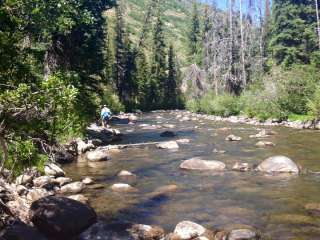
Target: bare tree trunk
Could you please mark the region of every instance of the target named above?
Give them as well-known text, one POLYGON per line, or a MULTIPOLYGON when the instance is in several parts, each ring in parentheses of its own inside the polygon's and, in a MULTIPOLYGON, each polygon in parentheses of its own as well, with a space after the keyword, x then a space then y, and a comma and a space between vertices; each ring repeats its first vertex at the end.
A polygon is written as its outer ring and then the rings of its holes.
POLYGON ((247 87, 246 86, 246 81, 247 83, 246 76, 245 59, 245 53, 244 36, 243 18, 242 1, 243 0, 239 0, 240 12, 240 25, 241 43, 241 53, 242 71, 242 80, 243 88, 247 87))
POLYGON ((319 46, 319 50, 320 48, 320 24, 319 9, 318 0, 315 0, 316 9, 317 23, 317 28, 318 38, 319 44, 318 42, 319 46))
POLYGON ((234 92, 233 91, 233 84, 234 78, 233 74, 234 70, 234 55, 233 57, 234 51, 234 45, 233 26, 233 6, 234 0, 229 0, 229 43, 230 47, 229 52, 229 70, 228 77, 226 85, 226 90, 230 93, 234 92))
POLYGON ((2 173, 4 166, 7 161, 9 156, 8 155, 8 148, 7 143, 4 137, 2 136, 0 136, 0 146, 2 150, 3 153, 2 162, 0 166, 0 174, 2 173))

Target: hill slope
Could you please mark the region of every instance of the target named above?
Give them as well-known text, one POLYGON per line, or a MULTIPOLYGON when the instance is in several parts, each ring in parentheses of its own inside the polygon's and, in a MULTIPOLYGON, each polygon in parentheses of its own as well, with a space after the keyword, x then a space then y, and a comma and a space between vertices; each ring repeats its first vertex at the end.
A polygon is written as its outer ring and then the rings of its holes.
MULTIPOLYGON (((190 10, 191 0, 161 0, 161 5, 163 14, 163 18, 165 23, 165 31, 167 39, 167 44, 172 43, 174 46, 183 66, 187 59, 187 36, 188 26, 190 22, 190 10)), ((131 35, 131 39, 135 42, 137 42, 141 33, 147 9, 150 0, 129 0, 125 1, 124 0, 126 12, 126 21, 130 31, 131 35)), ((147 41, 150 41, 150 37, 152 32, 152 26, 149 26, 148 32, 147 37, 148 35, 147 41)))

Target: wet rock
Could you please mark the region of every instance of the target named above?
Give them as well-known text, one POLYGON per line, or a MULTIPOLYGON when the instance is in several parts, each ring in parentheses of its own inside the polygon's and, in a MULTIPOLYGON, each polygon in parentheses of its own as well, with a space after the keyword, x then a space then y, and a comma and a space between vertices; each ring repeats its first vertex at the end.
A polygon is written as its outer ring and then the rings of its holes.
POLYGON ((16 182, 17 185, 25 185, 29 183, 32 183, 33 177, 29 175, 25 174, 23 174, 17 177, 15 182, 16 182))
POLYGON ((273 147, 276 145, 272 142, 264 141, 258 141, 260 142, 256 143, 256 146, 259 147, 273 147))
POLYGON ((26 223, 16 221, 16 222, 11 225, 0 231, 0 239, 3 240, 46 240, 48 239, 34 228, 30 226, 25 224, 26 223))
POLYGON ((45 165, 44 171, 46 175, 57 177, 64 177, 65 175, 64 171, 57 165, 53 163, 48 163, 50 164, 45 165))
POLYGON ((105 188, 105 185, 101 184, 93 184, 88 186, 89 189, 93 189, 98 190, 96 189, 101 189, 105 188))
POLYGON ((124 170, 120 171, 117 175, 119 177, 136 177, 136 175, 126 170, 124 170))
POLYGON ((202 236, 204 233, 205 235, 206 229, 202 226, 200 225, 190 221, 185 221, 181 222, 175 227, 174 234, 178 236, 181 240, 186 240, 197 239, 195 238, 202 236))
POLYGON ((192 170, 206 170, 219 171, 223 171, 226 167, 227 166, 223 163, 219 161, 211 160, 203 160, 199 158, 191 158, 193 159, 185 160, 180 166, 181 169, 192 170))
POLYGON ((70 178, 64 177, 60 177, 52 180, 54 181, 52 182, 59 184, 61 186, 65 185, 72 182, 72 179, 70 178))
POLYGON ((172 185, 168 185, 157 188, 151 193, 147 195, 149 198, 153 198, 157 197, 171 194, 177 192, 179 188, 178 187, 177 185, 171 184, 172 185))
POLYGON ((164 129, 165 128, 169 128, 171 129, 175 128, 175 125, 171 124, 163 124, 164 129))
POLYGON ((273 156, 275 157, 271 157, 262 162, 256 169, 257 170, 262 172, 271 173, 284 173, 299 174, 300 171, 298 167, 290 158, 283 156, 273 156))
POLYGON ((308 203, 310 204, 306 204, 305 207, 305 208, 308 212, 309 213, 312 215, 319 217, 320 215, 320 203, 308 203))
POLYGON ((94 183, 94 180, 93 179, 89 177, 85 177, 82 181, 82 183, 84 183, 86 185, 90 185, 94 183))
POLYGON ((67 198, 72 199, 76 201, 78 201, 84 204, 88 204, 89 200, 88 198, 81 194, 76 194, 78 195, 72 195, 67 197, 67 198))
POLYGON ((91 151, 86 154, 86 157, 89 161, 94 162, 106 161, 111 159, 109 151, 106 149, 96 149, 98 150, 91 151))
POLYGON ((71 239, 84 231, 89 227, 96 222, 97 216, 94 210, 87 205, 80 202, 71 199, 59 197, 47 197, 38 200, 31 205, 30 212, 30 218, 39 231, 45 235, 50 238, 63 239, 71 239))
POLYGON ((60 149, 56 149, 53 153, 53 161, 60 164, 67 164, 73 162, 76 158, 76 154, 74 152, 64 148, 60 149))
POLYGON ((172 138, 176 136, 176 133, 175 133, 171 131, 166 131, 164 132, 163 132, 159 135, 162 137, 172 138))
POLYGON ((238 162, 234 164, 232 168, 232 170, 236 171, 245 172, 250 171, 251 169, 251 168, 248 163, 242 163, 238 162))
POLYGON ((233 135, 230 135, 226 137, 226 141, 240 141, 243 139, 241 137, 233 135))
POLYGON ((66 194, 64 193, 76 194, 82 192, 85 188, 85 184, 81 182, 75 182, 67 184, 63 186, 62 186, 60 191, 62 192, 60 193, 66 194))
POLYGON ((178 143, 183 144, 191 143, 190 142, 192 141, 189 139, 179 139, 175 141, 178 143))
POLYGON ((86 142, 80 139, 77 139, 76 144, 77 142, 77 151, 79 155, 84 153, 90 150, 95 148, 95 145, 90 141, 86 142))
POLYGON ((117 184, 113 184, 111 187, 112 190, 116 192, 137 192, 138 190, 130 185, 129 184, 121 183, 115 183, 117 184))
POLYGON ((187 116, 182 117, 179 121, 182 122, 187 121, 191 121, 191 118, 187 116))
POLYGON ((179 149, 179 146, 177 142, 175 141, 170 141, 166 142, 163 142, 156 145, 158 147, 156 148, 163 149, 179 149))
POLYGON ((165 235, 165 231, 160 227, 156 226, 145 225, 141 224, 135 224, 137 225, 133 225, 131 229, 129 231, 132 237, 136 240, 158 240, 163 239, 165 235))
POLYGON ((277 133, 271 130, 264 129, 262 130, 257 134, 255 135, 251 135, 250 138, 265 138, 273 135, 277 135, 275 134, 277 133))
POLYGON ((119 130, 115 129, 111 129, 97 126, 96 124, 92 124, 86 129, 89 137, 91 139, 97 139, 101 140, 103 144, 107 144, 111 142, 121 140, 122 136, 122 135, 119 130))
POLYGON ((43 176, 39 177, 33 180, 33 185, 36 187, 42 187, 46 185, 51 184, 53 180, 50 176, 43 176))
POLYGON ((254 240, 258 239, 257 233, 249 229, 235 229, 237 230, 233 230, 229 233, 228 240, 254 240))
POLYGON ((28 193, 27 195, 27 199, 31 202, 33 202, 39 200, 41 198, 46 197, 54 194, 42 188, 34 188, 36 189, 31 189, 28 193))

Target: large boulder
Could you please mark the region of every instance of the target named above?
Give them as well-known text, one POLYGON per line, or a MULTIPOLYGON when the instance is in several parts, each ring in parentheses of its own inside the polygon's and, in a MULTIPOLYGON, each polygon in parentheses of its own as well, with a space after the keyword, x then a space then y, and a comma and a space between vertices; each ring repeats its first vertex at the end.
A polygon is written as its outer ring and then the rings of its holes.
POLYGON ((181 169, 192 170, 204 170, 219 171, 223 171, 226 167, 227 166, 223 163, 219 161, 211 160, 203 160, 199 158, 194 158, 187 160, 183 161, 181 165, 180 166, 181 169))
POLYGON ((30 214, 30 218, 34 225, 41 232, 49 238, 62 239, 71 239, 84 231, 89 227, 96 222, 97 216, 94 210, 88 206, 78 201, 66 198, 58 197, 46 197, 34 202, 31 206, 29 214, 30 214))
POLYGON ((111 159, 110 155, 109 150, 105 149, 96 149, 96 150, 88 152, 87 151, 86 157, 88 161, 93 162, 97 162, 106 161, 111 159))
POLYGON ((257 170, 262 172, 271 173, 284 173, 299 174, 300 171, 299 168, 296 163, 293 162, 290 158, 283 156, 273 156, 275 157, 271 157, 263 161, 256 169, 257 170))
POLYGON ((206 230, 203 226, 200 225, 190 221, 185 221, 181 222, 175 227, 174 234, 182 240, 186 240, 197 239, 197 237, 199 237, 205 234, 206 230))
POLYGON ((0 239, 3 240, 47 240, 47 238, 35 229, 21 222, 15 222, 15 223, 11 225, 0 231, 0 239))
POLYGON ((64 171, 57 165, 53 163, 48 163, 50 164, 45 165, 44 170, 45 174, 50 176, 57 177, 64 177, 65 175, 64 171))
POLYGON ((121 140, 122 135, 119 131, 115 129, 111 129, 98 126, 95 124, 93 124, 86 129, 88 135, 90 139, 97 139, 101 140, 103 144, 107 144, 114 141, 121 140))

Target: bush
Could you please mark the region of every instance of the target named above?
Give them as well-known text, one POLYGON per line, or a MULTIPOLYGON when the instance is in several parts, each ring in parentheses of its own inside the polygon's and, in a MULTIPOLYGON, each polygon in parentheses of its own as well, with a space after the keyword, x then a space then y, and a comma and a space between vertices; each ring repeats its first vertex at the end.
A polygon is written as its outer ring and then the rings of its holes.
POLYGON ((125 111, 125 109, 124 105, 120 102, 119 97, 118 97, 110 86, 103 88, 103 95, 101 101, 101 105, 102 105, 106 104, 111 110, 114 113, 118 113, 124 111, 125 111))
POLYGON ((309 114, 313 119, 318 120, 320 119, 320 86, 318 86, 312 98, 310 99, 309 100, 307 106, 308 106, 309 114))
POLYGON ((186 109, 192 112, 199 112, 200 107, 199 106, 199 101, 196 99, 190 99, 192 100, 188 100, 186 103, 186 109))

